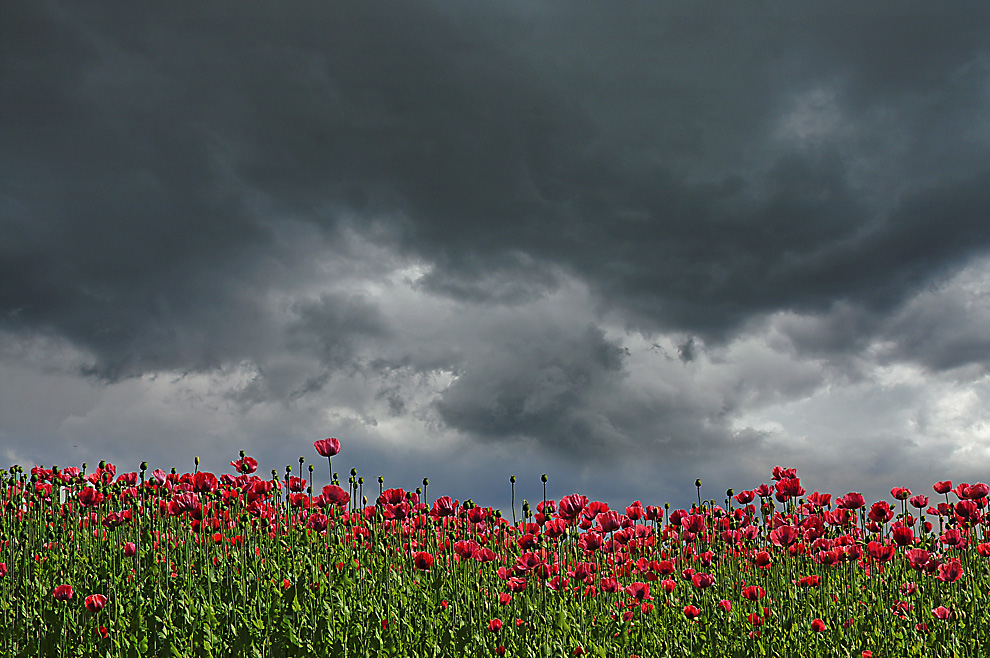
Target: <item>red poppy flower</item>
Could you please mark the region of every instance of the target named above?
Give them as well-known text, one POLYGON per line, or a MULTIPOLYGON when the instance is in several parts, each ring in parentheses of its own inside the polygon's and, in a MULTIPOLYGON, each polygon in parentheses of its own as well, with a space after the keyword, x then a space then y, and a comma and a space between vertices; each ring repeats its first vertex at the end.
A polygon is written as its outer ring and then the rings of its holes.
POLYGON ((893 487, 891 490, 891 494, 895 499, 900 500, 906 500, 911 496, 911 492, 908 488, 900 487, 893 487))
POLYGON ((812 620, 811 627, 814 632, 819 633, 824 632, 827 628, 826 624, 820 618, 816 618, 812 620))
POLYGON ((936 493, 942 494, 946 494, 952 490, 952 485, 951 481, 939 481, 933 485, 933 488, 936 493))
POLYGON ((861 493, 854 492, 850 492, 843 496, 836 501, 837 506, 844 509, 858 509, 865 506, 865 499, 861 493))
POLYGON ((257 460, 251 457, 244 457, 234 461, 230 462, 230 464, 238 473, 245 474, 249 474, 253 473, 257 470, 258 464, 257 460))
POLYGON ((507 586, 510 592, 517 593, 525 591, 527 587, 527 581, 523 578, 512 576, 506 582, 507 586))
POLYGON ((71 585, 63 584, 55 587, 52 593, 55 600, 62 601, 70 600, 73 596, 73 590, 71 585))
POLYGON ((960 579, 963 574, 963 567, 958 559, 953 559, 946 563, 939 564, 937 570, 937 579, 943 582, 954 582, 960 579))
POLYGON ((767 567, 771 561, 771 557, 769 551, 758 551, 754 556, 753 560, 755 565, 759 567, 767 567))
POLYGON ((649 593, 649 583, 635 582, 626 587, 625 590, 626 594, 638 601, 651 600, 652 598, 649 593))
POLYGON ((943 606, 938 606, 932 610, 932 615, 941 620, 945 620, 950 619, 953 615, 951 609, 947 608, 943 606))
POLYGON ((872 505, 868 514, 868 518, 875 523, 885 523, 893 517, 893 510, 889 503, 885 501, 877 501, 872 505))
POLYGON ((490 621, 488 625, 488 630, 494 633, 499 631, 503 628, 503 623, 500 619, 496 618, 490 621))
POLYGON ((990 485, 980 482, 966 486, 963 492, 964 498, 972 500, 982 498, 990 494, 990 485))
POLYGON ((103 626, 95 627, 93 632, 103 639, 108 639, 109 635, 109 631, 107 627, 103 626))
POLYGON ((705 573, 695 573, 692 577, 692 583, 695 588, 702 589, 708 588, 714 584, 714 578, 711 574, 705 573))
POLYGON ((929 501, 927 496, 920 495, 916 495, 910 498, 909 503, 914 507, 918 509, 923 509, 928 505, 929 501))
POLYGON ((682 612, 687 619, 692 620, 697 619, 701 614, 701 610, 693 605, 688 605, 683 608, 682 612))
POLYGON ((792 526, 784 525, 770 532, 770 536, 771 542, 775 545, 781 547, 786 547, 795 543, 799 537, 799 533, 798 529, 792 526))
POLYGON ((740 504, 745 505, 750 503, 754 500, 755 496, 755 492, 751 490, 747 490, 739 493, 734 496, 734 499, 740 504))
POLYGON ((208 472, 198 471, 193 476, 193 490, 202 493, 212 493, 218 488, 219 482, 214 474, 208 472))
POLYGON ((432 568, 434 561, 432 554, 420 551, 416 553, 413 558, 414 564, 416 568, 422 571, 428 571, 432 568))
POLYGON ((757 627, 763 624, 765 620, 759 613, 753 612, 748 615, 747 618, 750 624, 757 627))
POLYGON ((328 458, 337 455, 341 448, 339 440, 333 437, 314 442, 314 447, 320 455, 328 458))
POLYGON ((924 569, 931 559, 931 555, 928 551, 918 548, 908 550, 905 554, 908 560, 909 566, 914 569, 919 570, 924 569))
POLYGON ((763 599, 765 596, 765 591, 761 586, 751 585, 742 589, 742 597, 753 602, 763 599))
POLYGON ((330 504, 338 507, 342 507, 348 504, 350 500, 350 494, 339 486, 333 485, 325 485, 322 489, 322 496, 326 504, 330 504))
POLYGON ((0 563, 0 579, 4 578, 6 576, 8 568, 6 563, 0 563))
POLYGON ((892 558, 895 552, 895 546, 885 545, 875 541, 872 541, 867 544, 867 552, 872 558, 881 562, 887 562, 892 558))
POLYGON ((306 527, 312 529, 317 532, 322 532, 327 529, 329 520, 327 516, 321 513, 316 513, 309 516, 306 527))
POLYGON ((723 599, 719 601, 718 606, 727 613, 731 611, 732 607, 732 603, 728 600, 723 599))
POLYGON ((458 505, 458 501, 453 500, 448 496, 442 496, 434 501, 432 508, 432 516, 441 518, 454 516, 456 513, 458 505))
POLYGON ((85 507, 95 506, 101 503, 104 499, 104 495, 98 491, 93 487, 86 487, 79 490, 77 496, 81 505, 85 507))
POLYGON ((93 594, 86 597, 85 602, 85 606, 88 611, 95 613, 103 609, 107 602, 107 596, 100 594, 93 594))

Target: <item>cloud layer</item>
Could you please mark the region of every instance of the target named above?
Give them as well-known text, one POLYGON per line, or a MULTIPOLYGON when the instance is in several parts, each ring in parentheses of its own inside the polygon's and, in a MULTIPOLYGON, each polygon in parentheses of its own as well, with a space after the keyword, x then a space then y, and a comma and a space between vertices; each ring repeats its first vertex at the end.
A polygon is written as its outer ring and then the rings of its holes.
POLYGON ((209 455, 218 469, 241 445, 283 463, 323 435, 341 435, 360 467, 415 481, 446 463, 446 481, 497 499, 508 473, 556 472, 561 484, 604 496, 679 496, 698 473, 738 487, 753 484, 785 457, 824 486, 868 487, 874 479, 974 478, 973 460, 990 456, 986 431, 990 245, 990 16, 982 3, 931 6, 792 3, 786 12, 633 4, 619 11, 592 4, 420 3, 377 9, 343 3, 223 4, 195 8, 41 2, 12 6, 3 24, 0 156, 0 437, 9 458, 33 462, 209 455))

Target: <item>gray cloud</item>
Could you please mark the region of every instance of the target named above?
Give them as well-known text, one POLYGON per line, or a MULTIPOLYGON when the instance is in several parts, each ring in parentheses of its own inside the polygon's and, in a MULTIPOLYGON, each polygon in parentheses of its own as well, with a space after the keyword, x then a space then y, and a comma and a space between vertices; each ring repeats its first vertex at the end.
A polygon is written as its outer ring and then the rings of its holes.
MULTIPOLYGON (((990 244, 990 13, 984 3, 928 4, 791 3, 784 9, 650 5, 421 2, 382 9, 345 3, 219 4, 195 7, 47 2, 12 4, 0 29, 0 350, 9 372, 36 382, 81 375, 105 384, 107 399, 94 400, 66 381, 46 429, 65 439, 99 436, 133 390, 142 402, 123 425, 140 427, 140 408, 165 433, 178 400, 230 412, 225 432, 242 432, 248 416, 279 437, 313 431, 331 419, 380 447, 403 431, 434 433, 439 443, 462 441, 483 452, 508 443, 545 456, 614 459, 625 449, 646 468, 661 458, 700 468, 723 452, 752 454, 752 474, 803 426, 789 411, 810 404, 826 419, 843 415, 819 395, 883 384, 886 370, 921 368, 945 399, 976 393, 987 364, 985 262, 990 244), (39 345, 57 345, 72 356, 58 367, 39 345)), ((913 388, 902 396, 878 397, 886 411, 924 398, 913 388)), ((873 427, 856 436, 890 447, 893 437, 873 427)), ((917 434, 918 454, 929 461, 936 450, 917 434)), ((944 440, 963 451, 963 429, 944 440)), ((32 432, 18 419, 17 437, 32 432)))

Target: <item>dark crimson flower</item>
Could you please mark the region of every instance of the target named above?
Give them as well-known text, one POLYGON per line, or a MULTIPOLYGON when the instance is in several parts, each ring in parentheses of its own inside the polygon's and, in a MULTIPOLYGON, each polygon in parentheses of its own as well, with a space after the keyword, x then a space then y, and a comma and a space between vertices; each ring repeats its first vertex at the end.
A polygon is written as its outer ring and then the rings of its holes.
POLYGON ((827 493, 820 493, 816 491, 807 497, 808 502, 814 507, 827 507, 831 501, 831 494, 827 493))
POLYGON ((751 503, 755 498, 755 492, 751 490, 745 490, 747 491, 742 491, 734 496, 734 499, 740 504, 745 505, 751 503))
POLYGON ((891 490, 891 494, 895 499, 900 500, 906 500, 911 496, 911 492, 908 488, 900 487, 893 487, 891 490))
POLYGON ((754 556, 753 560, 757 567, 767 567, 771 561, 771 557, 769 551, 758 551, 754 556))
POLYGON ((430 571, 434 563, 434 556, 428 552, 421 551, 416 553, 413 557, 413 561, 416 568, 422 571, 430 571))
POLYGON ((787 547, 797 542, 799 535, 798 529, 792 526, 786 525, 771 531, 770 536, 771 542, 778 547, 787 547))
POLYGON ((820 584, 820 576, 816 574, 802 577, 798 580, 798 586, 803 587, 818 587, 820 584))
POLYGON ((638 582, 634 582, 625 588, 626 594, 638 601, 651 600, 652 598, 649 593, 650 588, 648 583, 638 582))
POLYGON ((923 509, 928 505, 929 501, 927 496, 920 495, 916 495, 910 498, 909 503, 914 507, 918 509, 923 509))
POLYGON ((641 520, 645 515, 645 511, 640 501, 635 501, 634 503, 626 508, 626 517, 633 521, 641 520))
POLYGON ((796 468, 786 468, 779 466, 775 466, 772 470, 772 478, 777 481, 788 479, 796 478, 796 468))
POLYGON ((867 544, 867 552, 872 558, 881 562, 889 561, 893 556, 895 552, 895 546, 885 545, 875 541, 872 541, 867 544))
POLYGON ((933 488, 936 493, 942 494, 946 494, 952 490, 952 485, 951 481, 939 481, 933 485, 933 488))
POLYGON ((199 500, 197 495, 192 492, 181 492, 174 495, 171 502, 174 503, 175 510, 179 513, 195 510, 199 507, 199 500))
POLYGON ((506 582, 508 588, 510 592, 517 593, 525 591, 527 587, 527 581, 523 578, 512 576, 506 582))
POLYGON ((326 504, 342 507, 346 505, 350 502, 350 494, 339 486, 333 485, 325 485, 322 489, 322 496, 326 504))
POLYGON ((314 447, 320 455, 329 458, 339 453, 341 448, 339 440, 333 437, 314 442, 314 447))
POLYGON ((442 496, 434 501, 431 514, 435 517, 441 518, 446 517, 450 517, 455 515, 458 507, 458 501, 453 500, 448 496, 442 496))
POLYGON ((941 620, 946 620, 952 617, 952 610, 943 606, 938 606, 932 610, 932 615, 941 620))
POLYGON ((257 460, 252 457, 244 457, 234 461, 230 462, 230 464, 238 473, 247 474, 253 473, 257 470, 258 464, 257 460))
POLYGON ((965 536, 960 528, 952 528, 945 531, 939 538, 941 543, 950 547, 965 547, 967 541, 965 536))
POLYGON ((327 516, 321 513, 316 513, 311 515, 310 515, 307 521, 306 527, 314 530, 317 532, 325 531, 328 525, 329 520, 327 516))
POLYGON ((93 594, 88 596, 87 596, 84 603, 88 611, 95 613, 103 609, 107 602, 107 596, 100 594, 93 594))
POLYGON ((682 612, 687 619, 692 620, 697 619, 701 614, 701 610, 693 605, 688 605, 683 608, 682 612))
POLYGON ((499 631, 503 628, 503 623, 500 619, 496 618, 490 621, 488 625, 488 630, 494 633, 499 631))
POLYGON ((557 516, 568 521, 574 521, 588 504, 588 497, 577 494, 571 494, 560 499, 560 503, 557 507, 557 516))
POLYGON ((963 567, 958 559, 953 559, 946 563, 939 564, 937 570, 937 579, 943 582, 954 582, 960 579, 963 574, 963 567))
POLYGON ((8 568, 6 563, 0 563, 0 579, 4 578, 6 576, 8 568))
POLYGON ((619 586, 616 578, 612 577, 600 579, 600 584, 602 592, 610 593, 614 593, 618 591, 619 586))
POLYGON ((827 628, 826 624, 820 618, 816 618, 812 620, 811 627, 814 632, 819 633, 824 632, 827 628))
POLYGON ((727 613, 731 612, 732 606, 731 601, 723 599, 719 601, 718 605, 721 609, 727 613))
POLYGON ((972 500, 982 498, 986 496, 990 493, 990 485, 983 483, 977 483, 966 486, 963 492, 963 497, 972 500))
POLYGON ((914 543, 914 530, 905 526, 899 526, 894 529, 893 533, 894 543, 900 546, 909 546, 914 543))
POLYGON ((765 498, 771 496, 775 490, 768 484, 762 484, 754 490, 754 493, 761 498, 765 498))
POLYGON ((603 536, 599 533, 595 531, 588 531, 580 536, 578 544, 585 552, 590 553, 597 551, 602 546, 603 540, 603 536))
POLYGON ((127 557, 133 557, 136 553, 136 544, 133 542, 125 542, 123 549, 124 555, 127 557))
POLYGON ((294 476, 290 476, 288 480, 288 487, 290 491, 298 493, 302 492, 306 489, 307 483, 305 479, 294 476))
POLYGON ((621 526, 621 518, 617 511, 613 510, 608 510, 597 515, 596 520, 600 528, 602 533, 606 534, 618 530, 621 526))
POLYGON ((479 548, 475 550, 471 557, 476 561, 483 563, 492 562, 498 557, 492 549, 485 547, 483 548, 479 548))
POLYGON ((77 496, 81 505, 85 507, 97 506, 105 499, 104 495, 93 487, 86 487, 79 490, 77 496))
POLYGON ((645 508, 646 518, 649 521, 661 521, 663 517, 664 513, 664 508, 656 506, 648 506, 645 508))
POLYGON ((960 501, 954 505, 953 510, 957 518, 962 523, 979 523, 982 517, 976 502, 970 499, 960 501))
MULTIPOLYGON (((990 557, 990 543, 980 543, 977 547, 978 554, 984 557, 990 557)), ((5 565, 0 565, 0 578, 5 572, 5 565)))
POLYGON ((52 593, 55 600, 62 601, 70 600, 73 596, 73 590, 71 585, 63 584, 55 587, 52 593))
POLYGON ((903 596, 909 596, 917 593, 919 589, 917 583, 910 582, 908 583, 903 583, 899 588, 899 593, 903 596))
POLYGON ((219 484, 217 477, 213 473, 199 471, 193 475, 193 490, 200 493, 212 493, 218 488, 219 484))
POLYGON ((701 533, 706 529, 705 518, 703 515, 697 514, 691 514, 686 517, 682 518, 681 523, 683 529, 695 534, 701 533))
POLYGON ((893 510, 890 504, 885 501, 877 501, 872 505, 868 514, 868 518, 875 523, 885 523, 893 517, 893 510))
POLYGON ((668 594, 672 594, 676 587, 676 581, 669 579, 664 579, 661 583, 661 588, 668 594))
POLYGON ((861 493, 854 492, 850 492, 843 496, 836 501, 837 506, 844 509, 858 509, 865 506, 865 499, 861 493))
POLYGON ((705 573, 695 573, 691 580, 694 587, 700 589, 708 588, 714 584, 714 578, 711 574, 705 573))
POLYGON ((909 565, 914 569, 919 570, 924 569, 931 559, 931 555, 928 551, 918 548, 908 550, 905 554, 908 560, 909 565))
POLYGON ((539 543, 539 539, 537 535, 527 533, 517 538, 516 541, 521 550, 525 551, 535 547, 539 543))
POLYGON ((786 497, 798 497, 803 496, 806 492, 804 488, 800 485, 800 479, 795 477, 793 478, 789 478, 781 479, 775 487, 777 494, 786 497))
POLYGON ((743 598, 752 601, 759 601, 765 597, 765 591, 761 586, 751 585, 744 588, 741 593, 743 598))
POLYGON ((530 571, 546 563, 540 555, 534 552, 523 552, 517 559, 514 568, 515 569, 520 572, 530 571))
POLYGON ((108 639, 109 635, 109 631, 107 627, 103 626, 95 627, 93 632, 103 639, 108 639))
POLYGON ((763 624, 765 620, 759 613, 753 612, 747 616, 748 621, 752 626, 757 627, 763 624))

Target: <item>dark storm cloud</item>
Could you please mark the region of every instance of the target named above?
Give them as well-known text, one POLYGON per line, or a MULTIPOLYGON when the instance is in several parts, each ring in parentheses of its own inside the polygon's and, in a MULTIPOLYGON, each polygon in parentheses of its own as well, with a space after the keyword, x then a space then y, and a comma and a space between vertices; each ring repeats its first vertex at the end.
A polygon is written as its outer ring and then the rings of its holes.
POLYGON ((607 426, 611 421, 601 398, 621 375, 625 353, 620 346, 606 338, 600 330, 590 327, 582 331, 562 331, 558 326, 527 327, 498 339, 478 353, 467 356, 462 366, 464 371, 436 402, 441 416, 450 427, 489 440, 501 441, 538 438, 547 444, 560 447, 574 455, 582 456, 602 452, 609 434, 607 426))
MULTIPOLYGON (((614 306, 647 326, 689 328, 718 335, 754 313, 793 306, 824 310, 837 295, 880 307, 897 301, 927 277, 988 244, 985 156, 986 146, 963 137, 987 116, 987 12, 959 6, 951 11, 794 8, 787 12, 665 10, 636 5, 620 12, 578 4, 566 9, 420 4, 380 10, 303 2, 291 8, 233 4, 193 12, 163 7, 149 13, 131 6, 18 5, 8 15, 4 51, 4 203, 3 302, 5 322, 66 333, 102 355, 110 370, 211 362, 225 355, 180 354, 176 325, 194 324, 213 333, 224 323, 199 309, 228 299, 273 239, 257 212, 292 215, 333 228, 342 209, 367 216, 402 217, 392 230, 405 248, 436 265, 426 283, 442 294, 507 301, 528 297, 524 284, 486 284, 492 278, 556 284, 549 262, 585 279, 614 306), (897 166, 927 186, 920 198, 888 196, 880 213, 853 181, 854 162, 893 134, 846 149, 829 138, 811 151, 768 143, 791 95, 819 85, 838 85, 841 120, 865 121, 882 110, 896 118, 892 129, 928 127, 911 133, 897 166), (959 158, 948 171, 929 169, 951 156, 959 158), (739 171, 754 156, 766 167, 739 171)), ((234 304, 233 314, 251 313, 251 304, 234 304)))
MULTIPOLYGON (((383 5, 311 2, 141 6, 135 3, 21 3, 4 8, 0 113, 0 330, 65 338, 93 359, 85 371, 109 381, 161 370, 206 371, 247 362, 256 375, 231 396, 248 407, 270 400, 295 401, 326 390, 338 372, 375 380, 385 417, 430 408, 448 428, 482 440, 535 439, 564 453, 599 454, 612 442, 698 460, 714 446, 760 445, 762 430, 732 430, 734 413, 779 397, 810 394, 824 379, 801 364, 778 365, 762 353, 722 380, 705 370, 712 353, 769 313, 793 313, 777 325, 796 358, 850 359, 877 337, 891 342, 889 357, 940 369, 985 361, 985 345, 958 298, 949 304, 961 327, 930 340, 913 319, 934 317, 909 302, 933 281, 953 274, 990 247, 990 48, 990 13, 983 2, 951 6, 790 3, 785 10, 642 4, 418 3, 383 5), (454 304, 453 316, 488 309, 523 309, 530 315, 493 333, 457 321, 398 327, 381 301, 362 294, 357 282, 380 282, 401 263, 417 263, 425 273, 409 287, 454 304), (624 382, 633 361, 600 327, 603 317, 626 329, 677 333, 661 383, 638 396, 624 382), (575 280, 591 292, 593 310, 573 308, 566 320, 542 317, 539 304, 575 280), (457 375, 430 405, 395 380, 428 378, 433 371, 457 375), (375 245, 396 262, 366 262, 351 235, 375 245)), ((355 419, 375 404, 357 400, 355 419)))

